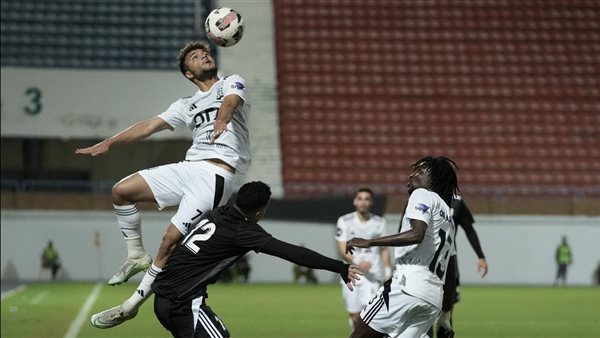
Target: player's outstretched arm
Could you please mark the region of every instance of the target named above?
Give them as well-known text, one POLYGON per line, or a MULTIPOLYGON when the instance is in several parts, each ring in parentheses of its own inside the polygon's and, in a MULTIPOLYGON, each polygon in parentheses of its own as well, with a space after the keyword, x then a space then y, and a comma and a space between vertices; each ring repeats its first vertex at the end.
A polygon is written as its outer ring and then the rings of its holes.
POLYGON ((466 236, 471 246, 475 252, 478 257, 477 268, 479 272, 481 277, 483 277, 487 274, 488 270, 488 265, 481 247, 479 239, 477 233, 472 224, 463 224, 462 226, 465 231, 466 236))
POLYGON ((167 129, 172 129, 172 127, 159 117, 156 117, 136 123, 115 135, 104 140, 90 147, 77 149, 74 151, 77 154, 96 156, 106 153, 112 145, 137 141, 145 138, 159 131, 167 129))
POLYGON ((412 229, 393 235, 368 240, 360 238, 353 238, 346 243, 346 252, 352 253, 355 248, 367 248, 373 246, 386 246, 390 247, 399 246, 406 246, 421 243, 425 235, 427 224, 420 220, 411 219, 411 223, 412 229))
POLYGON ((353 287, 360 278, 360 272, 358 266, 346 264, 344 262, 327 257, 307 248, 298 246, 273 238, 264 245, 260 251, 267 254, 278 257, 296 264, 311 268, 318 269, 327 270, 335 273, 339 273, 342 278, 350 290, 353 290, 353 287))
POLYGON ((214 143, 217 138, 227 131, 227 124, 232 120, 235 109, 239 106, 244 104, 243 100, 240 96, 233 94, 224 97, 221 107, 219 109, 215 120, 213 133, 211 137, 210 144, 214 143))
POLYGON ((475 252, 478 257, 477 268, 479 272, 481 277, 483 277, 487 274, 488 270, 488 265, 479 240, 478 235, 473 225, 475 221, 473 216, 465 201, 462 199, 456 201, 459 203, 457 208, 458 212, 454 217, 455 223, 463 228, 465 232, 467 238, 472 248, 475 252))

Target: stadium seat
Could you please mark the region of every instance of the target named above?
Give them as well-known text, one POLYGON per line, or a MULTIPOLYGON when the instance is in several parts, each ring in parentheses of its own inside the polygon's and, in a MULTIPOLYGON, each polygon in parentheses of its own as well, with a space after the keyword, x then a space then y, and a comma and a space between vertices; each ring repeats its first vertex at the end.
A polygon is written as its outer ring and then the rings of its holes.
MULTIPOLYGON (((546 9, 534 0, 503 2, 501 7, 483 11, 472 3, 403 2, 387 1, 383 12, 364 2, 351 2, 343 8, 314 0, 299 5, 293 2, 275 2, 277 37, 281 126, 293 125, 295 136, 282 139, 282 157, 309 156, 323 157, 312 170, 322 170, 327 163, 339 170, 334 184, 347 187, 368 178, 373 185, 394 182, 393 172, 404 173, 414 160, 431 153, 450 156, 460 164, 463 191, 506 191, 517 194, 571 193, 561 188, 566 184, 597 184, 594 174, 600 167, 600 118, 597 111, 599 93, 595 81, 595 66, 588 56, 600 52, 597 36, 598 23, 588 16, 579 17, 576 24, 557 31, 552 17, 541 15, 546 9), (310 140, 326 151, 293 151, 310 140), (337 20, 316 20, 315 17, 328 17, 335 12, 337 20), (301 28, 308 24, 315 24, 315 30, 306 31, 301 28), (290 114, 297 107, 301 119, 290 114), (366 173, 355 173, 356 168, 369 169, 366 173), (570 170, 577 170, 577 175, 565 174, 570 170), (300 128, 296 124, 305 124, 310 128, 300 128), (390 33, 381 37, 381 30, 390 33), (298 104, 308 99, 308 105, 298 104), (581 174, 579 179, 570 178, 581 174)), ((575 14, 574 6, 555 6, 556 15, 570 17, 575 14)), ((582 8, 589 8, 590 2, 574 0, 582 8)), ((294 194, 302 194, 302 185, 295 185, 294 194)))

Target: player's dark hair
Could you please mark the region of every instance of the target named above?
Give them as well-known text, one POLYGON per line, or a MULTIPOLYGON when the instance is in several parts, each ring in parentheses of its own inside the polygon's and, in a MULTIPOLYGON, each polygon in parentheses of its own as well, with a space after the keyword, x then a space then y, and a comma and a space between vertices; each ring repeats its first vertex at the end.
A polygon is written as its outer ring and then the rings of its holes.
POLYGON ((372 198, 373 196, 374 198, 374 194, 373 192, 370 188, 366 187, 361 187, 357 189, 355 195, 356 196, 360 193, 362 192, 366 192, 370 194, 372 198))
POLYGON ((459 169, 455 162, 445 157, 433 157, 429 156, 419 160, 412 165, 411 168, 423 167, 423 168, 427 169, 430 174, 430 180, 431 190, 436 193, 445 201, 448 206, 450 206, 452 198, 454 195, 458 194, 459 190, 457 177, 455 169, 459 169))
POLYGON ((271 195, 271 191, 270 187, 266 184, 260 181, 255 181, 244 184, 240 189, 237 194, 235 203, 243 213, 249 213, 257 211, 265 207, 268 203, 271 195))
POLYGON ((184 46, 179 52, 178 56, 178 60, 179 68, 182 74, 185 75, 185 72, 188 70, 185 64, 185 58, 187 54, 196 49, 200 49, 208 53, 211 51, 209 43, 205 41, 191 41, 184 46))

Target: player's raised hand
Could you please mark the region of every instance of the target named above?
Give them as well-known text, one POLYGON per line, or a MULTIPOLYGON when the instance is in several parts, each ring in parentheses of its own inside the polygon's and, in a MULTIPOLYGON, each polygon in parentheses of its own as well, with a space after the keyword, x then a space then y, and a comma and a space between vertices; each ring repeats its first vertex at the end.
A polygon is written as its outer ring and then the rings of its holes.
POLYGON ((355 237, 350 240, 346 242, 346 253, 354 254, 353 253, 353 251, 356 247, 361 248, 366 248, 370 247, 370 241, 365 239, 355 237))
POLYGON ((110 147, 110 146, 106 140, 103 141, 98 143, 90 147, 76 149, 74 153, 78 154, 96 156, 101 155, 108 151, 110 147))
POLYGON ((353 288, 356 284, 359 279, 360 281, 360 275, 362 274, 358 266, 354 265, 349 265, 348 267, 347 274, 346 278, 342 278, 346 283, 347 286, 350 291, 353 291, 353 288))
POLYGON ((485 259, 484 258, 480 258, 477 262, 477 267, 478 271, 480 274, 481 278, 485 277, 488 271, 488 265, 485 259))
POLYGON ((211 137, 210 144, 213 144, 217 138, 221 136, 223 133, 227 131, 227 124, 224 122, 219 120, 215 120, 213 133, 212 133, 211 137))

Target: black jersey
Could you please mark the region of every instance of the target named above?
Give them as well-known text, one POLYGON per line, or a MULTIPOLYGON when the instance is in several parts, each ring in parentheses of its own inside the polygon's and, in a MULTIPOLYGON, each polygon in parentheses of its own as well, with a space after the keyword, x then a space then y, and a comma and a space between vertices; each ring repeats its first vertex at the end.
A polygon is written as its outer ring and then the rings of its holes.
POLYGON ((461 196, 454 196, 451 202, 452 215, 454 222, 457 227, 461 226, 465 232, 466 236, 475 252, 478 258, 485 258, 484 254, 481 247, 477 234, 473 226, 475 222, 474 218, 471 212, 464 201, 461 196))
POLYGON ((456 225, 464 228, 472 226, 473 223, 475 223, 474 217, 464 201, 461 196, 454 196, 451 202, 452 216, 456 225))
POLYGON ((174 300, 181 301, 190 300, 206 294, 207 285, 215 283, 218 279, 220 274, 229 267, 238 259, 251 250, 258 252, 273 237, 257 224, 246 221, 244 216, 230 206, 222 206, 211 211, 176 247, 171 254, 163 271, 158 274, 152 286, 153 291, 158 295, 174 300))

